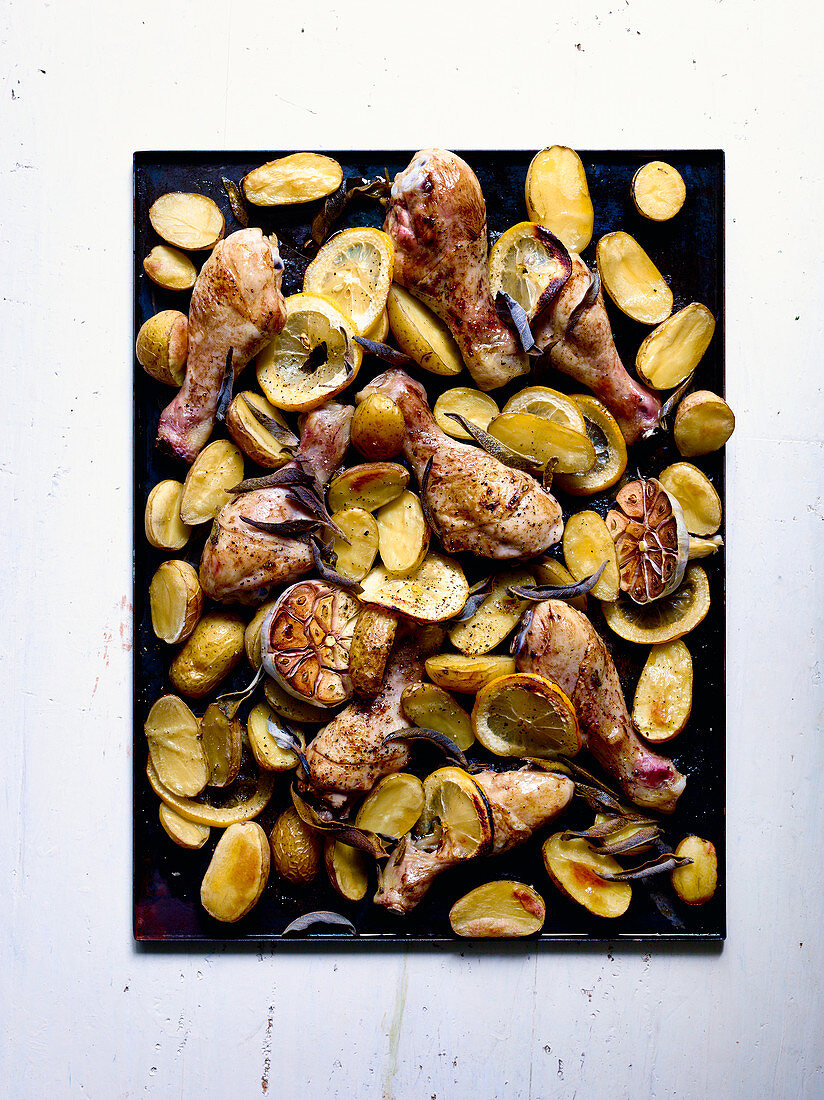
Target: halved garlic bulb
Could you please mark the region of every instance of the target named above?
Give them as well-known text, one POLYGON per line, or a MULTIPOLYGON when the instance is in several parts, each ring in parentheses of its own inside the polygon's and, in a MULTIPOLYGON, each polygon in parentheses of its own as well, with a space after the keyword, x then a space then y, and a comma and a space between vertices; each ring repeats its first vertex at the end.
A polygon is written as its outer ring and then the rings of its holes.
POLYGON ((606 523, 615 543, 619 564, 620 588, 636 603, 645 604, 669 595, 681 584, 689 557, 689 538, 681 507, 672 495, 668 493, 656 478, 633 480, 622 487, 615 499, 616 507, 607 514, 606 523))

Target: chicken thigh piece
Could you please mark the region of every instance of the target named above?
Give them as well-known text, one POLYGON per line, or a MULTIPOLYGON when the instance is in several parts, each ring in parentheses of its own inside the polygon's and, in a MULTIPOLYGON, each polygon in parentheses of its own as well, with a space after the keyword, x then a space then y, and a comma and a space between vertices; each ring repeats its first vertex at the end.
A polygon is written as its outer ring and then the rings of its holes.
POLYGON ((382 746, 383 738, 410 725, 402 714, 400 700, 404 687, 422 680, 424 668, 420 639, 408 636, 397 643, 390 657, 384 682, 377 696, 370 701, 356 700, 347 705, 330 723, 321 730, 307 748, 306 757, 309 769, 308 786, 316 793, 332 802, 343 802, 351 796, 366 794, 379 778, 391 772, 401 770, 409 762, 411 754, 409 743, 401 741, 382 746))
MULTIPOLYGON (((247 603, 260 603, 268 597, 274 587, 295 581, 314 568, 312 552, 306 540, 267 533, 248 524, 245 519, 268 523, 312 519, 311 515, 296 502, 285 487, 276 486, 243 493, 228 501, 217 515, 202 555, 200 566, 200 581, 204 592, 214 600, 247 603)), ((318 409, 304 415, 301 425, 301 440, 296 459, 287 466, 311 471, 321 486, 326 484, 348 448, 353 407, 330 402, 318 409)))
POLYGON ((588 388, 600 399, 615 418, 627 443, 634 443, 657 423, 661 407, 659 400, 650 391, 630 377, 623 365, 616 349, 601 290, 592 304, 582 310, 572 329, 568 329, 572 314, 582 302, 591 284, 591 272, 580 256, 570 253, 573 268, 571 276, 552 303, 533 323, 534 339, 553 367, 572 377, 588 388))
POLYGON ((687 781, 670 760, 651 751, 640 741, 629 716, 616 669, 603 641, 585 615, 560 600, 550 600, 535 605, 531 621, 522 639, 516 662, 519 671, 539 674, 555 682, 573 702, 589 750, 606 770, 615 777, 624 792, 638 805, 665 813, 673 811, 687 781))
POLYGON ((382 393, 394 400, 403 413, 406 427, 404 454, 416 473, 437 534, 446 550, 452 552, 469 550, 488 558, 518 560, 534 557, 559 541, 563 528, 561 509, 554 497, 542 488, 530 474, 509 467, 479 448, 453 439, 438 427, 428 405, 424 388, 400 369, 392 369, 378 376, 355 397, 358 403, 374 392, 382 393), (423 482, 430 458, 432 462, 424 489, 423 482))
POLYGON ((528 361, 514 333, 499 318, 490 292, 487 259, 488 246, 485 203, 477 178, 469 166, 454 154, 438 148, 417 152, 407 169, 397 175, 392 186, 384 228, 395 244, 394 278, 438 315, 449 328, 477 385, 484 391, 498 387, 529 371, 528 361))
MULTIPOLYGON (((516 771, 498 773, 491 770, 477 773, 473 777, 483 790, 492 813, 494 827, 490 854, 498 854, 526 841, 534 832, 560 813, 573 797, 574 783, 565 776, 523 769, 516 771)), ((410 833, 402 839, 379 875, 375 903, 400 913, 406 913, 416 906, 428 890, 437 875, 472 856, 463 855, 460 845, 448 830, 444 830, 435 849, 428 848, 410 833)))
POLYGON ((204 265, 195 283, 190 303, 186 376, 181 389, 161 415, 156 439, 159 447, 191 463, 211 436, 227 358, 231 348, 234 377, 282 329, 286 319, 286 311, 280 287, 283 269, 277 246, 257 228, 239 230, 218 243, 204 265))

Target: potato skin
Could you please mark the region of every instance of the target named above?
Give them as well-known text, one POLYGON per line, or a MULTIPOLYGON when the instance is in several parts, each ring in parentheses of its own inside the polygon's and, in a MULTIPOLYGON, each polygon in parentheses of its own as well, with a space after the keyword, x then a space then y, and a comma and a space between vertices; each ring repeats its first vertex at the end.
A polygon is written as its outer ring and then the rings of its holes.
POLYGON ((405 423, 403 415, 397 404, 384 394, 373 393, 357 406, 351 425, 351 443, 367 460, 384 460, 394 458, 401 450, 405 435, 405 423))
POLYGON ((307 885, 315 878, 321 865, 322 855, 322 841, 318 834, 300 818, 295 809, 290 807, 279 816, 269 837, 274 867, 282 877, 297 885, 307 885))
POLYGON ((182 312, 175 310, 164 310, 149 318, 140 328, 136 342, 136 356, 140 364, 149 376, 165 384, 180 387, 184 379, 188 350, 188 318, 182 312))
POLYGON ((201 698, 208 694, 236 665, 243 655, 244 647, 245 620, 238 613, 224 612, 210 612, 201 618, 192 634, 175 657, 169 671, 170 681, 179 692, 191 698, 201 698))

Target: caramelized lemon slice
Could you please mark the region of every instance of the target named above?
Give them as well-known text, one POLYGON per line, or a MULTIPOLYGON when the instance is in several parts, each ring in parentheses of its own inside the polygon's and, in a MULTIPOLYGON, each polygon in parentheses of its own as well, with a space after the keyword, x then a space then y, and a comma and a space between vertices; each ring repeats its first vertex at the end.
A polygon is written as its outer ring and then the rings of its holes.
POLYGON ((627 464, 627 450, 625 441, 617 422, 601 402, 590 395, 574 395, 572 399, 586 422, 585 432, 595 448, 596 462, 592 469, 582 474, 557 474, 555 481, 557 487, 574 496, 591 495, 605 490, 616 484, 623 475, 627 464))
POLYGON ((316 408, 345 388, 356 376, 362 360, 361 347, 353 342, 358 331, 350 318, 331 300, 315 293, 298 293, 286 299, 287 319, 284 328, 257 357, 257 377, 265 396, 276 408, 286 411, 306 411, 316 408))
POLYGON ((569 756, 576 754, 581 748, 582 740, 573 704, 561 689, 548 679, 534 674, 518 673, 493 680, 478 694, 472 713, 473 730, 476 738, 487 750, 499 756, 513 756, 545 758, 552 753, 560 751, 569 756))
POLYGON ((526 413, 543 418, 582 434, 586 432, 585 419, 576 400, 546 386, 529 386, 513 395, 502 409, 504 414, 517 412, 526 413))
POLYGON ((641 644, 659 644, 677 639, 687 634, 702 622, 709 610, 710 598, 708 579, 704 569, 697 565, 690 565, 679 588, 670 595, 644 605, 637 604, 623 595, 615 602, 601 604, 606 623, 614 633, 625 640, 641 644))
POLYGON ((491 846, 493 829, 491 809, 483 792, 472 776, 461 768, 450 766, 431 773, 424 782, 424 809, 414 831, 422 838, 439 833, 448 835, 451 848, 463 858, 469 858, 485 851, 491 846))
POLYGON ((336 235, 322 247, 307 269, 304 278, 304 291, 323 295, 336 303, 353 320, 359 335, 377 326, 385 310, 394 267, 394 246, 390 237, 382 231, 374 228, 364 227, 347 229, 336 235))
POLYGON ((521 222, 503 233, 494 246, 489 257, 490 286, 493 297, 501 290, 517 301, 532 319, 555 297, 571 274, 571 261, 566 250, 548 229, 532 222, 521 222))

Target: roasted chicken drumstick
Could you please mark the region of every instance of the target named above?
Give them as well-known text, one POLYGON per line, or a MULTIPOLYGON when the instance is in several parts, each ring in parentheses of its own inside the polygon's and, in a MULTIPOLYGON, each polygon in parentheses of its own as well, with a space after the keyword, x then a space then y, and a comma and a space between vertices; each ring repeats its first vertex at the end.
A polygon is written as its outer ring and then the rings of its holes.
POLYGON ((404 454, 417 476, 437 534, 446 550, 452 552, 468 550, 492 559, 525 559, 536 556, 558 541, 563 529, 561 510, 555 498, 541 487, 530 474, 510 468, 479 448, 452 439, 438 427, 429 408, 423 386, 401 370, 392 369, 377 377, 356 396, 358 403, 375 391, 389 396, 400 408, 406 423, 404 454))
POLYGON ((666 813, 672 813, 687 781, 671 761, 645 748, 634 729, 626 705, 616 669, 604 643, 586 616, 562 601, 551 600, 536 604, 528 628, 522 638, 516 661, 519 671, 539 674, 553 680, 573 701, 589 749, 603 767, 614 776, 625 793, 638 805, 666 813))
POLYGON ((488 282, 486 205, 477 179, 469 166, 454 154, 437 148, 417 152, 407 169, 395 176, 384 227, 395 244, 394 278, 438 315, 449 328, 477 385, 484 391, 498 387, 527 372, 529 364, 514 333, 498 317, 488 282))
POLYGON ((284 300, 280 290, 283 265, 276 245, 257 228, 239 230, 218 243, 197 277, 191 298, 188 333, 189 345, 185 380, 179 392, 160 416, 157 445, 191 463, 211 436, 228 353, 232 350, 232 363, 235 375, 282 329, 286 319, 284 300))
MULTIPOLYGON (((215 600, 259 603, 266 599, 274 586, 293 582, 313 569, 314 563, 311 549, 306 540, 267 532, 250 525, 247 520, 275 523, 313 518, 290 494, 285 487, 275 486, 240 494, 224 505, 215 520, 201 558, 200 579, 204 592, 215 600)), ((321 486, 326 484, 349 446, 349 429, 354 409, 331 402, 305 415, 302 422, 301 441, 296 460, 288 464, 288 468, 302 468, 311 472, 321 486)))

